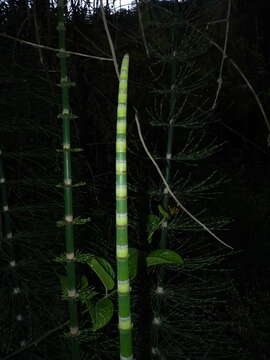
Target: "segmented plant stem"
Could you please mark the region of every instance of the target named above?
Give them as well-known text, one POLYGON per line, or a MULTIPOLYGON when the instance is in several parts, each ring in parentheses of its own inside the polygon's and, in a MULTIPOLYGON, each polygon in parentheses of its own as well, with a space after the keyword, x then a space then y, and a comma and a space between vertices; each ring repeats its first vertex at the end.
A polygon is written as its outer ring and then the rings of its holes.
MULTIPOLYGON (((1 204, 2 206, 1 211, 3 214, 3 219, 1 219, 3 222, 3 226, 1 229, 1 243, 3 238, 3 237, 11 240, 13 235, 12 232, 11 227, 11 223, 7 197, 6 180, 4 174, 3 163, 3 159, 2 150, 0 150, 0 186, 1 192, 0 190, 1 196, 1 204)), ((13 246, 9 247, 13 253, 13 246)), ((13 255, 11 254, 11 256, 15 256, 13 255)))
MULTIPOLYGON (((1 208, 0 206, 1 214, 1 230, 0 249, 5 251, 4 252, 8 258, 9 264, 9 268, 6 269, 9 273, 8 278, 13 287, 12 292, 13 299, 10 301, 15 305, 16 333, 20 335, 20 345, 23 346, 27 342, 25 329, 22 325, 22 321, 25 316, 24 312, 25 308, 24 303, 24 295, 21 289, 21 285, 18 279, 18 271, 19 271, 14 249, 12 226, 9 207, 8 202, 8 194, 7 187, 4 170, 3 161, 3 154, 0 148, 0 198, 1 208)), ((11 317, 9 320, 12 321, 11 317)), ((11 310, 14 312, 14 309, 11 310)))
POLYGON ((71 114, 69 96, 69 88, 73 85, 69 80, 67 68, 67 58, 69 55, 65 53, 66 48, 65 43, 65 16, 66 2, 63 0, 58 0, 59 21, 58 25, 59 39, 59 47, 60 49, 58 55, 60 59, 60 68, 61 78, 60 85, 62 93, 62 112, 59 116, 63 121, 63 143, 64 177, 64 195, 65 227, 66 262, 68 302, 70 321, 70 334, 72 354, 72 360, 79 360, 80 356, 78 342, 76 338, 79 334, 78 317, 76 300, 77 296, 76 289, 75 264, 74 243, 73 212, 72 189, 71 156, 70 122, 70 120, 75 116, 71 114))
MULTIPOLYGON (((173 25, 172 32, 172 37, 171 41, 172 45, 172 55, 171 72, 170 91, 171 89, 170 97, 169 118, 170 116, 167 138, 166 160, 165 177, 166 182, 170 185, 171 179, 171 163, 173 142, 174 130, 174 123, 175 119, 174 117, 175 113, 176 101, 176 93, 175 91, 177 74, 176 67, 176 62, 175 58, 176 54, 175 27, 173 25)), ((168 246, 167 241, 168 231, 167 224, 166 220, 163 225, 161 235, 160 248, 165 248, 168 246)), ((170 196, 166 187, 165 187, 163 191, 164 196, 163 197, 163 206, 166 211, 168 210, 168 204, 170 196)), ((175 0, 174 6, 175 14, 177 11, 177 3, 175 0)))
MULTIPOLYGON (((175 91, 177 74, 176 67, 176 62, 175 58, 176 54, 175 47, 176 49, 175 34, 175 29, 173 26, 172 33, 172 37, 171 41, 172 45, 172 57, 171 70, 170 91, 169 122, 169 126, 167 136, 166 160, 165 171, 165 177, 166 183, 170 185, 171 179, 171 162, 173 145, 174 131, 174 124, 175 118, 174 118, 176 103, 176 95, 175 91)), ((154 317, 152 322, 151 335, 152 340, 151 342, 152 356, 156 357, 157 354, 160 357, 159 341, 160 343, 160 322, 156 320, 161 318, 160 302, 157 300, 156 307, 154 317)), ((166 219, 162 226, 161 234, 161 238, 159 243, 160 249, 165 249, 169 247, 168 238, 168 223, 166 219)), ((166 186, 163 191, 163 195, 162 204, 165 211, 168 211, 168 207, 170 195, 166 186)), ((158 275, 157 284, 157 289, 164 289, 164 277, 165 271, 161 268, 158 275)), ((176 7, 176 1, 175 4, 176 7)))
POLYGON ((128 76, 129 58, 127 53, 123 59, 121 68, 118 99, 117 118, 116 153, 116 242, 118 297, 119 330, 120 334, 120 360, 133 360, 132 337, 132 327, 130 311, 130 289, 129 280, 128 257, 128 229, 127 186, 127 172, 126 149, 126 126, 127 104, 128 76))
MULTIPOLYGON (((171 179, 171 167, 172 149, 173 145, 174 125, 174 118, 175 104, 176 104, 174 88, 175 88, 176 70, 176 66, 174 58, 176 52, 173 52, 173 58, 171 74, 171 87, 170 110, 170 119, 167 138, 166 160, 165 177, 166 182, 170 185, 171 179)), ((163 224, 161 233, 160 248, 168 248, 168 239, 167 241, 168 233, 168 225, 166 220, 163 224)), ((166 187, 164 187, 163 194, 164 194, 162 202, 163 208, 168 212, 168 205, 170 196, 166 187)))

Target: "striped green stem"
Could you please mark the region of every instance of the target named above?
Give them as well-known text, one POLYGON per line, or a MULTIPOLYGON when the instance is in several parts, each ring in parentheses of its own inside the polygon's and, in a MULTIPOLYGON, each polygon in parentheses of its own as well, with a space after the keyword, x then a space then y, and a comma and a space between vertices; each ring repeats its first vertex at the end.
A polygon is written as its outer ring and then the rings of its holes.
POLYGON ((79 334, 77 303, 75 264, 74 241, 73 214, 72 187, 71 156, 70 121, 74 116, 71 112, 69 98, 69 88, 73 85, 69 80, 67 68, 67 59, 68 55, 65 52, 66 48, 65 41, 65 16, 66 4, 65 0, 58 0, 59 21, 57 29, 59 33, 59 51, 58 56, 60 59, 60 70, 61 76, 60 85, 62 93, 62 112, 59 116, 63 121, 63 143, 64 177, 64 191, 65 231, 66 259, 68 303, 70 322, 70 336, 71 342, 72 360, 80 360, 79 346, 77 338, 79 334))
POLYGON ((120 335, 120 360, 133 360, 132 337, 132 327, 130 309, 130 287, 129 283, 128 254, 128 229, 127 187, 127 172, 126 149, 126 125, 127 103, 128 77, 129 57, 127 53, 123 59, 121 68, 118 99, 117 118, 116 153, 116 244, 118 296, 119 331, 120 335))

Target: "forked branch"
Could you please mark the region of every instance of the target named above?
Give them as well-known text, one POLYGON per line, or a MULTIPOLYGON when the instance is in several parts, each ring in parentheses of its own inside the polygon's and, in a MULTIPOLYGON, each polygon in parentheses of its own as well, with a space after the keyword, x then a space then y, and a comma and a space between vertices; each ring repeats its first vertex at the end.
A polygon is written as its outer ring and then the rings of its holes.
POLYGON ((223 70, 225 61, 227 57, 227 53, 228 41, 230 24, 231 6, 231 0, 228 0, 228 6, 226 20, 226 27, 225 34, 224 45, 222 53, 222 57, 220 67, 219 73, 217 81, 218 85, 214 101, 212 106, 212 110, 214 110, 216 107, 219 95, 222 88, 223 80, 223 70))

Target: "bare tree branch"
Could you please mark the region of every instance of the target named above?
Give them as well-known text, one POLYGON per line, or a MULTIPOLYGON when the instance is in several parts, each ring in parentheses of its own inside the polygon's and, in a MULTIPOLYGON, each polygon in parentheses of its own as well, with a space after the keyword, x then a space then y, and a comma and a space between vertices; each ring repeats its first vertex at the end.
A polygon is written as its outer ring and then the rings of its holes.
MULTIPOLYGON (((264 110, 264 108, 255 90, 241 69, 233 59, 229 57, 227 53, 225 53, 226 59, 230 62, 240 75, 250 90, 253 95, 258 106, 264 119, 264 120, 270 135, 270 123, 268 118, 264 110)), ((204 32, 200 30, 192 24, 188 22, 187 23, 187 24, 199 33, 205 38, 223 54, 224 52, 220 45, 219 45, 213 40, 207 36, 204 32)), ((270 143, 270 137, 268 142, 270 143)))
POLYGON ((113 43, 109 30, 105 13, 103 4, 103 0, 100 0, 101 9, 101 13, 104 26, 107 37, 111 51, 112 57, 114 63, 115 71, 117 75, 118 79, 120 79, 119 69, 118 65, 115 51, 113 43))
POLYGON ((139 25, 142 35, 143 42, 146 54, 149 59, 150 55, 148 45, 146 39, 142 17, 140 6, 138 2, 138 0, 135 0, 136 6, 138 13, 139 25))
POLYGON ((56 52, 62 52, 70 55, 74 55, 83 57, 90 58, 98 60, 107 61, 113 61, 113 59, 109 58, 95 56, 77 52, 69 51, 64 50, 47 46, 31 42, 21 39, 11 36, 5 33, 0 33, 0 36, 3 37, 19 42, 19 43, 34 47, 56 52))
POLYGON ((223 70, 225 61, 227 57, 227 49, 229 33, 230 24, 231 6, 231 0, 228 0, 228 6, 226 20, 226 29, 225 34, 224 45, 223 49, 221 62, 220 66, 219 75, 217 81, 218 85, 214 101, 212 106, 212 110, 214 110, 216 108, 219 95, 222 88, 223 80, 223 70))

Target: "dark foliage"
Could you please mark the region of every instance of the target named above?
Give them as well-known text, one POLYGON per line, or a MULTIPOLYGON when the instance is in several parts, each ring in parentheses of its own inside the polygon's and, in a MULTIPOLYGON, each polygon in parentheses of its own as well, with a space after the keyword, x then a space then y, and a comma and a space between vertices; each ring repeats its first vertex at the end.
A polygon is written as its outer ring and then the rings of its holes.
MULTIPOLYGON (((170 65, 172 14, 180 15, 174 25, 182 52, 178 60, 189 79, 185 82, 179 72, 178 107, 189 97, 184 119, 200 108, 199 124, 209 123, 202 139, 202 129, 194 131, 194 142, 207 147, 216 137, 216 144, 225 143, 221 151, 196 159, 179 157, 174 169, 176 173, 175 182, 180 188, 179 192, 196 213, 205 208, 210 216, 214 215, 232 217, 234 221, 226 232, 216 224, 218 233, 240 253, 219 262, 215 245, 205 246, 209 241, 181 215, 171 224, 172 246, 181 253, 192 270, 188 273, 170 268, 165 278, 167 284, 165 301, 158 306, 167 316, 161 338, 165 358, 190 359, 231 359, 236 348, 235 358, 239 360, 266 359, 270 358, 268 341, 269 331, 269 215, 268 192, 269 166, 268 131, 249 89, 230 64, 225 62, 223 86, 217 109, 208 112, 215 92, 221 54, 206 41, 208 36, 221 45, 224 40, 224 23, 213 23, 226 15, 226 1, 189 1, 178 3, 152 1, 140 3, 150 55, 146 57, 136 8, 114 12, 107 6, 106 13, 118 60, 128 51, 131 58, 129 101, 139 109, 144 134, 151 149, 163 166, 166 146, 164 131, 161 127, 152 128, 151 122, 162 123, 169 111, 170 65), (231 180, 219 185, 215 193, 211 187, 201 192, 194 187, 209 175, 214 168, 231 180), (193 180, 187 184, 177 177, 178 163, 185 180, 192 173, 193 180), (179 309, 179 302, 183 312, 177 314, 181 327, 177 326, 172 309, 179 309), (169 345, 175 347, 175 353, 165 353, 169 345), (199 261, 201 256, 207 265, 201 270, 199 261), (204 341, 205 332, 209 337, 212 347, 204 341), (214 262, 209 261, 209 248, 215 258, 214 262), (194 26, 204 33, 199 38, 194 26), (191 246, 191 239, 196 242, 196 247, 191 246), (173 290, 174 299, 169 296, 173 290)), ((57 17, 55 5, 47 1, 1 1, 0 6, 0 83, 1 129, 0 139, 10 212, 13 240, 7 239, 3 213, 1 218, 0 283, 0 355, 1 359, 65 323, 67 319, 66 303, 62 301, 58 275, 65 271, 54 259, 64 251, 63 228, 57 228, 55 223, 63 218, 62 189, 55 186, 62 181, 62 154, 55 150, 61 147, 61 125, 57 117, 59 110, 59 71, 58 60, 54 51, 32 46, 7 38, 3 34, 34 43, 57 48, 57 17), (16 267, 11 265, 16 257, 16 267)), ((92 222, 76 228, 76 245, 79 250, 100 255, 114 263, 114 155, 117 79, 111 61, 102 61, 80 56, 70 56, 69 63, 71 80, 76 83, 71 94, 71 106, 78 119, 73 122, 73 147, 85 149, 73 156, 74 181, 87 184, 74 190, 75 215, 83 218, 90 217, 92 222)), ((269 85, 268 0, 259 2, 239 0, 233 2, 228 53, 239 65, 254 87, 268 112, 269 85)), ((156 236, 151 246, 145 242, 147 216, 152 209, 158 215, 157 207, 162 197, 162 185, 141 147, 130 107, 129 143, 130 183, 130 242, 146 254, 158 241, 156 236)), ((110 51, 99 8, 92 11, 82 2, 70 7, 67 23, 67 48, 71 51, 110 58, 110 51)), ((155 273, 144 277, 145 266, 142 262, 140 275, 134 285, 136 315, 135 324, 139 329, 134 335, 142 349, 137 349, 138 360, 149 358, 150 320, 155 309, 155 273), (143 317, 149 323, 140 331, 140 321, 143 317)), ((94 334, 86 332, 91 321, 84 313, 81 317, 83 359, 117 359, 116 316, 105 329, 94 334)), ((67 359, 69 355, 63 328, 11 358, 17 359, 67 359)), ((177 145, 184 146, 191 131, 188 126, 177 128, 175 137, 177 145)), ((77 276, 85 274, 98 291, 103 291, 95 277, 80 264, 77 276)))

